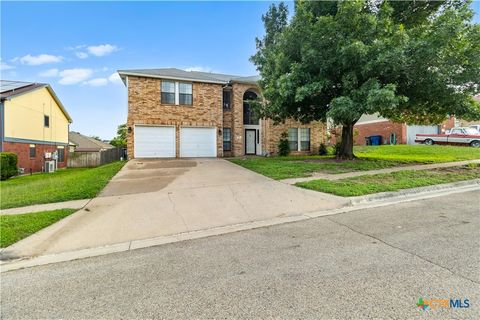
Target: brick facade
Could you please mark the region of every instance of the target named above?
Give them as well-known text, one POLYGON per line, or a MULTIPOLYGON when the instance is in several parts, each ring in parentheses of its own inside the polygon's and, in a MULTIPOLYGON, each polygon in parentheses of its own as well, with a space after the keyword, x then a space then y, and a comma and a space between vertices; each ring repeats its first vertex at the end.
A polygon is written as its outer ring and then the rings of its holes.
POLYGON ((320 143, 327 143, 326 128, 326 124, 322 122, 317 121, 307 124, 303 124, 294 120, 290 119, 282 123, 275 125, 271 119, 264 122, 264 145, 270 154, 275 155, 278 153, 278 143, 283 132, 288 132, 288 128, 310 128, 310 151, 292 151, 291 154, 318 154, 320 143))
MULTIPOLYGON (((192 88, 193 104, 188 106, 176 105, 166 105, 161 103, 161 79, 135 76, 128 76, 128 112, 127 127, 130 128, 127 138, 127 150, 129 159, 134 157, 134 125, 144 124, 155 125, 174 125, 176 129, 176 156, 179 157, 180 144, 179 139, 181 126, 200 126, 217 128, 217 156, 241 156, 245 155, 243 115, 243 98, 246 91, 251 90, 259 95, 259 90, 255 85, 243 83, 232 83, 231 88, 232 92, 230 109, 223 110, 223 85, 197 82, 193 82, 192 88), (231 128, 231 151, 223 152, 223 128, 231 128)), ((321 142, 325 142, 326 136, 325 125, 319 122, 303 125, 296 121, 288 120, 284 124, 274 125, 271 120, 261 121, 261 133, 262 150, 271 154, 276 154, 278 141, 282 132, 287 131, 291 127, 311 128, 311 152, 316 153, 321 142)))
POLYGON ((363 124, 359 124, 354 126, 354 145, 366 145, 365 138, 369 136, 378 135, 382 135, 382 144, 389 144, 391 134, 395 133, 397 140, 397 144, 407 144, 407 125, 403 123, 397 123, 390 121, 384 121, 380 122, 371 123, 363 124))
MULTIPOLYGON (((36 148, 36 153, 35 158, 30 158, 30 144, 26 143, 12 142, 3 142, 3 152, 11 152, 17 154, 18 158, 18 168, 23 168, 25 173, 29 173, 30 169, 34 172, 40 172, 44 171, 45 161, 51 160, 44 158, 45 153, 52 153, 57 150, 58 145, 35 144, 36 148)), ((64 161, 57 164, 58 168, 65 168, 67 163, 68 157, 68 149, 69 148, 65 147, 64 156, 64 161)))
POLYGON ((192 126, 217 127, 217 156, 223 155, 223 136, 221 135, 222 121, 222 85, 205 83, 194 82, 192 87, 193 101, 193 105, 169 105, 161 103, 161 80, 153 78, 139 77, 128 76, 128 112, 127 127, 132 128, 127 136, 127 150, 129 159, 134 157, 134 134, 133 125, 138 124, 163 125, 175 125, 176 129, 176 156, 179 157, 180 148, 179 137, 179 131, 181 126, 192 126))

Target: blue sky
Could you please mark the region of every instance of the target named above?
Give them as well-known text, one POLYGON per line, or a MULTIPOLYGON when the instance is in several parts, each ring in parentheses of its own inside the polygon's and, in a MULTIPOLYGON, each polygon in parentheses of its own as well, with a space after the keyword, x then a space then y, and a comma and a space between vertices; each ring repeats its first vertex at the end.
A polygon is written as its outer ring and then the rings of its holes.
MULTIPOLYGON (((267 11, 270 1, 219 2, 23 2, 7 2, 1 1, 1 79, 50 83, 73 118, 71 129, 87 135, 97 135, 104 139, 111 139, 115 134, 117 125, 125 122, 127 113, 126 90, 114 73, 119 69, 174 67, 233 74, 245 76, 256 74, 255 68, 248 60, 255 51, 255 37, 263 34, 261 15, 267 11)), ((473 6, 476 12, 480 13, 480 2, 474 2, 473 6)), ((478 13, 475 20, 480 22, 478 13)))

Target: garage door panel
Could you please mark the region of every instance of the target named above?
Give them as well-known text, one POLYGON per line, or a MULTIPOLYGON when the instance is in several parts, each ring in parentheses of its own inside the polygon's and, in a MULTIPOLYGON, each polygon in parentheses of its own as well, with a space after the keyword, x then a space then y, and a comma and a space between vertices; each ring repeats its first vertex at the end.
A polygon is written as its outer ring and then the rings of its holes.
POLYGON ((180 129, 180 157, 216 157, 216 129, 214 128, 185 127, 180 129))
POLYGON ((134 154, 135 158, 154 158, 175 157, 175 127, 151 126, 135 126, 134 139, 134 154))
POLYGON ((407 126, 407 144, 416 144, 415 140, 417 134, 438 134, 438 126, 434 126, 414 125, 411 125, 407 126))

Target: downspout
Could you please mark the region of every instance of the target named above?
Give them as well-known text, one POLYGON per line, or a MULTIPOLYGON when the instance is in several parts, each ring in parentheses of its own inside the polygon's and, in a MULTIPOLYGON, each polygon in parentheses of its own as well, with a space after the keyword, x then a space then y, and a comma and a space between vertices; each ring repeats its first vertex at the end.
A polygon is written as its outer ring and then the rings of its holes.
POLYGON ((0 127, 1 125, 0 132, 0 152, 3 152, 4 133, 5 122, 5 119, 4 114, 5 116, 4 107, 4 99, 0 100, 0 114, 1 120, 0 127))

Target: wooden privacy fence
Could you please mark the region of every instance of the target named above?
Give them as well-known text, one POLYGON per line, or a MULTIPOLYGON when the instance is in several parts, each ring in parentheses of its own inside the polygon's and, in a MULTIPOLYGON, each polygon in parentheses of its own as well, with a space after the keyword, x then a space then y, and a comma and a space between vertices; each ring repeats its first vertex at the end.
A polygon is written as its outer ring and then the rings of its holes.
POLYGON ((68 158, 67 166, 72 168, 79 167, 95 167, 106 164, 111 162, 120 160, 124 153, 124 148, 113 148, 108 150, 93 152, 83 152, 85 151, 77 152, 70 152, 68 158))

